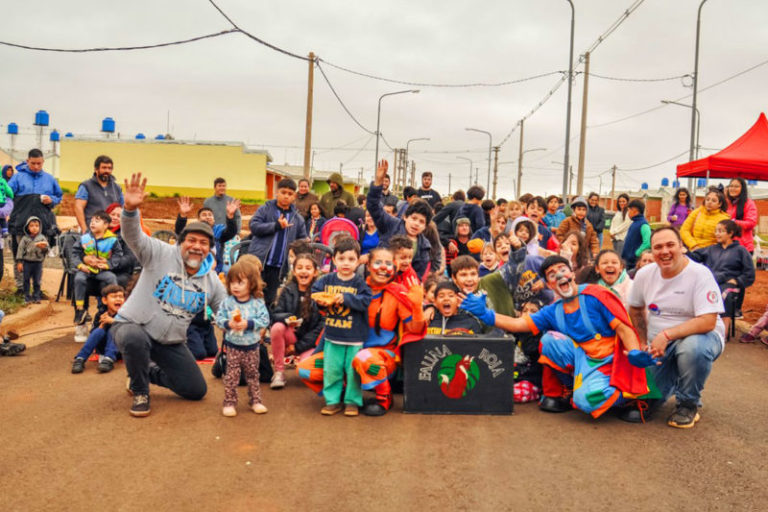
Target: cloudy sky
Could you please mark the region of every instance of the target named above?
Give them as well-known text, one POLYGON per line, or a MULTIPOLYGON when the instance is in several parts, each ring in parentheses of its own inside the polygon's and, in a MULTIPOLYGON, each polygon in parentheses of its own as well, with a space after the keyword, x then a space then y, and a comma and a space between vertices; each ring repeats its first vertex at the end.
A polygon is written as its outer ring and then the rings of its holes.
MULTIPOLYGON (((15 122, 30 135, 35 111, 46 108, 53 128, 77 134, 98 134, 102 117, 112 116, 122 137, 164 134, 169 111, 171 133, 178 139, 241 141, 270 151, 276 163, 302 164, 308 63, 267 48, 239 33, 184 45, 143 51, 72 54, 40 52, 0 46, 4 77, 0 85, 0 146, 8 147, 7 122, 15 122)), ((303 56, 312 51, 328 63, 321 65, 346 106, 367 130, 375 131, 378 96, 411 87, 360 76, 337 69, 330 64, 388 79, 435 84, 497 83, 567 70, 570 14, 566 0, 421 1, 281 1, 215 0, 241 28, 274 45, 303 56)), ((664 99, 690 104, 690 80, 635 81, 679 77, 693 72, 697 0, 576 0, 575 61, 630 7, 641 5, 592 52, 591 73, 620 80, 590 77, 585 190, 598 189, 600 173, 618 165, 617 188, 638 189, 642 181, 657 187, 662 177, 672 177, 677 163, 687 162, 690 132, 690 108, 660 104, 664 99)), ((561 190, 567 89, 564 84, 534 114, 529 115, 561 77, 554 74, 520 83, 495 87, 418 87, 422 92, 385 98, 382 106, 381 132, 392 147, 404 147, 409 139, 427 137, 432 140, 411 143, 410 155, 419 171, 430 169, 435 175, 435 188, 447 194, 450 173, 452 189, 467 187, 469 163, 458 156, 471 159, 486 182, 488 136, 464 130, 467 126, 491 132, 494 145, 501 143, 499 196, 511 196, 517 168, 519 131, 510 132, 525 115, 524 149, 546 148, 524 155, 523 191, 554 194, 561 190)), ((65 48, 142 45, 189 38, 232 28, 207 0, 136 0, 132 2, 1 0, 4 22, 0 41, 37 46, 65 48)), ((726 146, 752 125, 768 100, 768 8, 764 0, 709 1, 703 7, 699 72, 702 157, 726 146), (710 89, 702 90, 761 63, 765 64, 710 89)), ((313 143, 315 168, 339 169, 354 175, 362 168, 367 179, 373 174, 375 138, 354 123, 316 70, 313 143)), ((576 169, 584 75, 578 74, 573 83, 571 161, 576 169)), ((34 137, 23 134, 16 146, 34 144, 34 137)), ((380 156, 392 159, 392 153, 382 141, 380 156)), ((610 190, 610 176, 603 174, 602 191, 610 190)))

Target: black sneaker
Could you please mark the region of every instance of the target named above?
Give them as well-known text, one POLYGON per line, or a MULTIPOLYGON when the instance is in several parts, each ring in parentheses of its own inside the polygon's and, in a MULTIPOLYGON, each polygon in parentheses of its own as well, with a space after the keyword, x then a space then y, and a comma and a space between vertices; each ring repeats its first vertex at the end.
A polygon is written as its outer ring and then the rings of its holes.
POLYGON ((74 319, 74 324, 77 325, 81 325, 85 324, 86 319, 85 318, 86 311, 83 309, 76 309, 74 319))
POLYGON ((101 373, 106 373, 112 371, 114 368, 114 363, 111 359, 107 358, 103 358, 99 363, 97 367, 98 371, 101 373))
POLYGON ((681 403, 676 406, 675 412, 668 419, 668 425, 677 428, 687 429, 694 427, 695 423, 700 420, 700 415, 698 411, 698 407, 694 404, 681 403))
POLYGON ((570 411, 572 408, 570 401, 565 398, 545 397, 540 401, 539 407, 542 411, 554 413, 558 413, 570 411))
POLYGON ((619 410, 619 418, 623 421, 633 423, 644 423, 650 419, 652 415, 656 412, 661 405, 663 405, 663 401, 656 399, 650 399, 646 400, 634 400, 628 403, 626 406, 619 410))
POLYGON ((79 374, 83 372, 85 368, 85 360, 79 357, 74 359, 72 366, 71 373, 75 374, 79 374))
POLYGON ((130 410, 130 414, 135 417, 144 417, 150 415, 150 400, 148 395, 134 395, 132 405, 130 410))
POLYGON ((26 345, 22 343, 15 343, 5 340, 0 344, 4 353, 2 355, 10 356, 14 356, 19 354, 26 349, 26 345))

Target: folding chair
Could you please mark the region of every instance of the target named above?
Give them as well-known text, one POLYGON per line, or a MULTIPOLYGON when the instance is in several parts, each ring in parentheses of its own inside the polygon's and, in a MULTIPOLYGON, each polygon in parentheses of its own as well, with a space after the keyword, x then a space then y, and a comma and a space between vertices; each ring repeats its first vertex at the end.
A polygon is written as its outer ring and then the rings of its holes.
POLYGON ((251 242, 250 238, 249 240, 244 240, 238 243, 230 249, 230 265, 235 263, 239 259, 241 255, 247 254, 247 249, 251 242))
POLYGON ((57 239, 57 245, 59 249, 59 256, 61 260, 63 271, 62 277, 55 301, 58 302, 64 292, 67 299, 72 298, 72 294, 75 274, 78 270, 72 264, 72 257, 75 244, 79 242, 80 234, 73 232, 67 232, 60 235, 57 239))

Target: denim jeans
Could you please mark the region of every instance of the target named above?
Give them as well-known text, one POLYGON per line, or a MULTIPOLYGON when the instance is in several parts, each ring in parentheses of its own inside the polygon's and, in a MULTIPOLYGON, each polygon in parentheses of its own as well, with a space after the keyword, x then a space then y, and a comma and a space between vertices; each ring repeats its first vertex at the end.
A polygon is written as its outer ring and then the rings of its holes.
POLYGON ((713 331, 703 334, 691 335, 685 338, 672 341, 668 346, 660 366, 653 367, 656 384, 664 401, 674 393, 678 403, 701 405, 700 397, 706 380, 710 373, 713 363, 722 352, 722 344, 717 334, 713 331))
POLYGON ((112 337, 111 330, 107 330, 100 328, 94 328, 91 332, 86 342, 75 357, 87 360, 94 351, 98 349, 100 345, 103 345, 103 355, 113 361, 116 361, 119 353, 112 337))

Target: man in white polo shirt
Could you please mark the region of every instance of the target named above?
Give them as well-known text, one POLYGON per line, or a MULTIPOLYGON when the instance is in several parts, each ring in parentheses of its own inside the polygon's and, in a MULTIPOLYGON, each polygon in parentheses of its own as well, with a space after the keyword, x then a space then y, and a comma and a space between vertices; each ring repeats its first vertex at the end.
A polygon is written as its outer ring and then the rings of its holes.
POLYGON ((718 285, 709 269, 688 259, 683 252, 683 243, 677 231, 669 227, 657 229, 651 236, 651 248, 655 262, 637 271, 629 298, 630 316, 638 332, 641 344, 649 343, 649 353, 662 361, 655 369, 655 381, 663 397, 661 403, 674 393, 677 401, 675 412, 668 418, 668 425, 678 428, 692 428, 700 418, 701 393, 714 361, 724 349, 725 329, 719 315, 724 309, 718 285))

